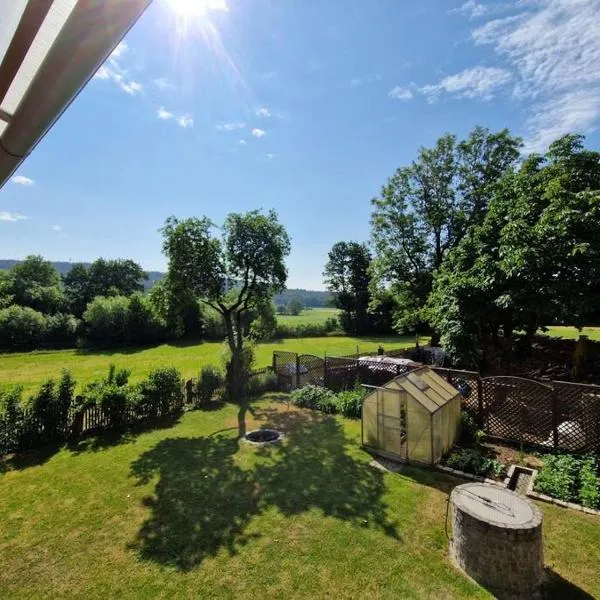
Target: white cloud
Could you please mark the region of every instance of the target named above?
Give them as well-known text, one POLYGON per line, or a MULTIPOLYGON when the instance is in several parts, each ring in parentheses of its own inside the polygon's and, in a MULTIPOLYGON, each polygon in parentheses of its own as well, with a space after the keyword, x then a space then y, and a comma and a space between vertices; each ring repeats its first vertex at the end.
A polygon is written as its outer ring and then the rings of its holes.
POLYGON ((381 74, 368 74, 363 76, 354 78, 350 80, 350 87, 356 87, 377 81, 379 81, 383 78, 381 74))
POLYGON ((194 122, 192 117, 188 115, 181 115, 176 118, 177 123, 180 127, 185 128, 189 128, 193 127, 194 122))
POLYGON ((600 116, 600 44, 600 3, 596 0, 529 0, 518 4, 522 9, 520 13, 504 18, 491 20, 473 31, 472 37, 476 45, 489 44, 514 70, 517 81, 513 96, 518 100, 527 100, 529 115, 526 125, 528 148, 543 151, 549 141, 567 132, 586 132, 597 126, 600 116))
POLYGON ((251 132, 251 134, 255 137, 260 138, 266 135, 266 131, 263 130, 259 128, 253 128, 251 132))
POLYGON ((153 79, 153 83, 159 90, 164 91, 172 89, 175 89, 176 86, 171 81, 166 78, 162 77, 164 78, 157 78, 153 79))
POLYGON ((173 113, 172 113, 163 107, 160 107, 156 112, 158 118, 162 120, 168 120, 173 118, 174 117, 173 113))
POLYGON ((395 86, 388 94, 389 97, 400 100, 408 100, 412 99, 414 95, 410 88, 407 87, 395 86))
POLYGON ((271 115, 270 111, 267 108, 263 107, 261 108, 260 108, 256 111, 256 115, 260 117, 270 117, 271 115))
POLYGON ((25 186, 33 186, 35 182, 34 180, 28 177, 20 175, 12 176, 11 180, 13 183, 25 186))
POLYGON ((276 156, 276 154, 272 153, 267 153, 266 156, 268 159, 274 159, 276 156))
POLYGON ((110 56, 110 58, 115 59, 121 58, 128 50, 128 45, 125 41, 121 41, 116 47, 113 51, 110 56))
POLYGON ((119 81, 119 85, 121 89, 130 95, 134 95, 142 90, 143 86, 139 82, 133 81, 119 81))
POLYGON ((428 98, 429 102, 434 101, 444 92, 459 98, 476 98, 484 100, 491 100, 498 89, 504 86, 511 80, 512 76, 510 72, 502 68, 477 66, 468 68, 458 73, 444 77, 438 84, 423 86, 418 90, 428 98))
POLYGON ((238 142, 239 145, 247 145, 247 144, 246 140, 242 139, 241 138, 238 142))
POLYGON ((0 221, 15 222, 29 219, 26 216, 19 213, 15 213, 3 211, 0 211, 0 221))
POLYGON ((63 228, 59 225, 53 225, 52 228, 52 230, 56 232, 60 232, 62 229, 63 228))
POLYGON ((509 6, 501 2, 497 2, 488 4, 479 3, 474 0, 468 0, 459 7, 451 10, 448 12, 452 13, 464 15, 472 19, 478 18, 503 11, 507 9, 509 6))
POLYGON ((111 71, 104 65, 102 65, 96 72, 93 77, 95 79, 100 79, 104 80, 112 78, 111 77, 111 71))
POLYGON ((217 129, 221 131, 228 131, 228 132, 237 130, 242 129, 246 127, 246 123, 242 122, 229 122, 231 123, 226 123, 217 125, 217 129))

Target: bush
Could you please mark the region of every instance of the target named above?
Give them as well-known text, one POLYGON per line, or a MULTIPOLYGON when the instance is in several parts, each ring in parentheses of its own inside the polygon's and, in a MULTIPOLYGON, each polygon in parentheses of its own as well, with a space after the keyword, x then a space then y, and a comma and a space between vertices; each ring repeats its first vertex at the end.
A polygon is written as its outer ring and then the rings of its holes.
POLYGON ((247 392, 249 396, 258 396, 264 393, 278 390, 278 379, 276 374, 271 371, 264 372, 266 373, 250 376, 247 383, 247 392))
POLYGON ((184 400, 183 381, 180 373, 176 368, 168 367, 154 369, 141 384, 141 392, 144 398, 146 406, 152 406, 152 411, 157 417, 156 409, 162 417, 181 408, 184 400))
POLYGON ((217 390, 223 386, 224 382, 222 374, 212 365, 204 366, 199 375, 196 386, 197 404, 199 406, 206 406, 212 399, 217 390))
POLYGON ((129 323, 129 299, 123 296, 105 297, 99 296, 89 303, 83 315, 83 320, 86 326, 86 341, 100 345, 123 344, 128 341, 129 323))
POLYGON ((7 308, 0 310, 0 347, 8 349, 32 349, 37 347, 46 337, 48 324, 47 319, 43 314, 31 308, 14 305, 7 308))
POLYGON ((545 458, 543 467, 536 478, 535 489, 540 493, 552 496, 563 501, 575 501, 577 498, 576 490, 577 476, 577 471, 581 466, 580 462, 572 455, 565 454, 549 456, 545 458))
POLYGON ((312 409, 321 410, 321 406, 330 406, 331 400, 334 394, 329 390, 319 386, 311 385, 307 385, 295 390, 291 393, 291 400, 293 404, 299 407, 312 409))
POLYGON ((466 445, 477 445, 482 443, 485 438, 485 433, 478 426, 474 415, 469 410, 461 409, 461 442, 466 445))
POLYGON ((73 315, 64 313, 59 313, 47 316, 47 328, 45 338, 49 344, 56 344, 61 346, 68 345, 74 345, 76 341, 80 323, 73 315))
POLYGON ((19 448, 21 443, 23 424, 22 395, 23 390, 21 386, 17 386, 13 388, 5 390, 0 390, 0 453, 11 452, 19 448))
POLYGON ((362 403, 364 396, 364 392, 361 390, 350 390, 341 392, 336 395, 336 404, 339 412, 346 417, 353 418, 360 418, 361 416, 362 403))
POLYGON ((452 452, 446 461, 447 466, 468 473, 480 476, 486 476, 499 477, 503 475, 505 470, 505 466, 497 460, 485 456, 479 451, 475 449, 460 449, 452 452))

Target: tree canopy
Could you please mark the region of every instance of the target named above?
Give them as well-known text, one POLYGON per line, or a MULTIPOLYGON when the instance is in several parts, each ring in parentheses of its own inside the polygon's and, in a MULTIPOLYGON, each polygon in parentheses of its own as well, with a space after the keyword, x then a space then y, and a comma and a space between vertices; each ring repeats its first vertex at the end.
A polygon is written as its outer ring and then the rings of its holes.
POLYGON ((242 214, 233 212, 226 218, 220 238, 214 234, 214 225, 207 217, 180 220, 175 217, 169 217, 161 231, 163 235, 163 250, 169 261, 168 277, 174 289, 194 296, 220 314, 226 328, 226 340, 230 354, 227 366, 227 389, 230 399, 240 405, 238 420, 240 437, 245 435, 245 413, 248 406, 245 387, 245 373, 247 366, 245 316, 251 309, 259 309, 262 304, 284 288, 287 277, 285 259, 290 251, 289 237, 274 211, 263 214, 257 210, 242 214))

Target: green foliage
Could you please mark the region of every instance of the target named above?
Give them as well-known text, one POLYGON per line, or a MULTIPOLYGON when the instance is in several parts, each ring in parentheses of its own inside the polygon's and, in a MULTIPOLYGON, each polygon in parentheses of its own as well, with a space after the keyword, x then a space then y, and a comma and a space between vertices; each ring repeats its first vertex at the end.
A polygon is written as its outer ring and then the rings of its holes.
POLYGON ((595 456, 586 456, 580 457, 567 454, 545 456, 543 466, 536 479, 535 486, 536 491, 564 501, 579 503, 588 508, 600 508, 600 478, 598 474, 598 462, 595 456))
POLYGON ((362 400, 364 396, 364 392, 360 389, 346 391, 335 393, 323 387, 312 385, 307 385, 303 387, 295 390, 291 393, 291 399, 292 403, 299 407, 308 408, 331 414, 335 414, 340 413, 347 417, 354 418, 359 418, 361 414, 362 400))
POLYGON ((23 388, 20 386, 15 386, 5 390, 0 389, 0 453, 4 453, 12 451, 20 446, 23 435, 23 415, 22 404, 23 388))
POLYGON ((497 460, 486 456, 479 450, 474 448, 468 448, 464 449, 453 450, 446 460, 447 466, 468 473, 480 476, 501 477, 505 471, 505 466, 497 460))
POLYGON ((206 406, 212 399, 217 390, 223 386, 224 381, 221 372, 212 365, 208 365, 203 367, 199 375, 196 385, 197 402, 198 406, 206 406))
POLYGON ((575 501, 577 498, 577 474, 581 466, 581 462, 574 456, 567 454, 548 456, 544 458, 544 464, 536 479, 535 486, 536 491, 556 498, 565 501, 575 501))
POLYGON ((427 306, 435 274, 453 248, 457 246, 471 228, 483 220, 497 183, 504 174, 512 171, 519 156, 520 139, 510 136, 507 130, 494 133, 477 126, 466 139, 458 143, 455 136, 447 134, 439 139, 433 148, 421 148, 417 159, 411 165, 399 168, 383 187, 380 196, 373 200, 372 229, 375 257, 372 267, 373 280, 371 286, 376 297, 384 289, 395 298, 395 326, 399 331, 410 330, 425 331, 431 320, 427 306))
POLYGON ((287 308, 287 313, 291 315, 295 316, 299 315, 302 311, 304 307, 301 301, 295 298, 288 303, 287 308))
POLYGON ((276 374, 268 370, 266 373, 251 376, 248 380, 247 388, 247 392, 250 397, 255 397, 267 392, 278 391, 278 379, 276 374))
POLYGON ((152 370, 145 381, 141 382, 141 390, 146 404, 159 411, 161 415, 169 414, 173 406, 182 406, 184 400, 183 381, 180 373, 176 368, 170 367, 165 367, 152 370))
POLYGON ((47 325, 45 337, 49 345, 74 345, 76 341, 79 330, 80 322, 73 315, 66 313, 58 313, 56 314, 47 316, 47 325))
POLYGON ((485 438, 485 432, 480 429, 473 414, 469 410, 463 409, 461 411, 461 442, 467 445, 474 445, 481 444, 485 438))
POLYGON ((45 339, 48 325, 46 317, 41 313, 31 308, 21 306, 13 305, 0 311, 0 347, 10 349, 16 348, 23 349, 31 349, 36 347, 45 339))
POLYGON ((119 429, 124 425, 126 416, 125 413, 128 402, 128 385, 129 371, 125 369, 117 369, 115 365, 111 364, 106 378, 101 380, 92 382, 84 388, 82 396, 84 400, 82 404, 78 407, 80 411, 92 406, 96 406, 102 409, 107 418, 109 424, 109 428, 119 429))
POLYGON ((52 264, 41 257, 32 255, 15 265, 10 272, 11 283, 9 287, 9 292, 13 298, 13 302, 18 305, 28 307, 43 313, 53 313, 58 311, 64 302, 63 294, 60 285, 60 276, 52 264))
POLYGON ((595 509, 600 508, 600 478, 598 474, 599 467, 597 458, 593 456, 588 456, 583 459, 581 469, 579 473, 580 487, 578 497, 581 504, 585 507, 595 509))

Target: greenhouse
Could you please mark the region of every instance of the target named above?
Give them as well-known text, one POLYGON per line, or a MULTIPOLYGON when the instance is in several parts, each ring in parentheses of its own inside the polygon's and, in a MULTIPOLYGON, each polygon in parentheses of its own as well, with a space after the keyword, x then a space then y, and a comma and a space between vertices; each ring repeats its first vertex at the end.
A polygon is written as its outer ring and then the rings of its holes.
POLYGON ((460 392, 429 367, 425 366, 393 379, 381 387, 369 387, 370 391, 364 399, 362 409, 362 443, 365 448, 383 456, 403 461, 427 464, 436 464, 455 442, 459 434, 460 424, 461 398, 460 392))

